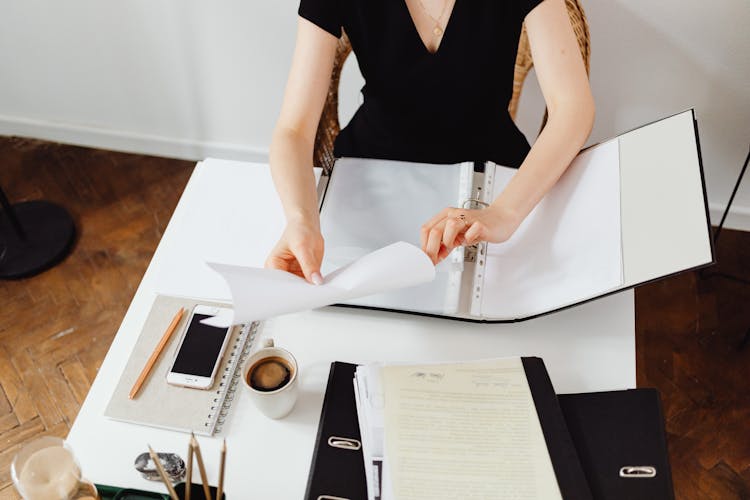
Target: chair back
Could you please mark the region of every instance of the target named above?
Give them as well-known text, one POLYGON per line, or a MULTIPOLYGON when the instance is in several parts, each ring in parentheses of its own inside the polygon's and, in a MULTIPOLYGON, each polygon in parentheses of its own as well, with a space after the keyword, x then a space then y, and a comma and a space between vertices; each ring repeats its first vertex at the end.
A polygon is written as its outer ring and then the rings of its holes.
MULTIPOLYGON (((531 50, 526 29, 524 24, 520 38, 514 72, 514 78, 512 96, 508 108, 511 118, 515 120, 522 89, 525 79, 533 65, 531 50)), ((584 12, 578 0, 566 0, 566 5, 570 21, 578 42, 584 64, 588 76, 590 68, 590 38, 587 20, 584 12)), ((540 133, 547 121, 547 110, 545 110, 540 133)))
POLYGON ((313 165, 322 168, 325 175, 330 174, 335 160, 333 152, 335 139, 341 130, 338 117, 338 92, 341 72, 346 59, 352 50, 351 44, 345 32, 342 29, 342 35, 339 39, 326 101, 323 108, 316 133, 313 155, 313 165))

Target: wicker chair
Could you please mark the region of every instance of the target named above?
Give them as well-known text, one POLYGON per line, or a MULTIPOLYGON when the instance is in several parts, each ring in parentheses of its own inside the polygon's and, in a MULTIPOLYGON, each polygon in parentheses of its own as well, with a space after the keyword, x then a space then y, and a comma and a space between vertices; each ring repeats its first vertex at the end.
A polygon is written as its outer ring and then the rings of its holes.
MULTIPOLYGON (((326 102, 323 109, 316 134, 313 156, 314 165, 323 168, 324 174, 329 174, 333 167, 335 159, 333 152, 334 141, 340 130, 340 126, 338 118, 338 93, 341 70, 352 48, 345 32, 339 40, 326 102)), ((512 96, 508 106, 510 117, 515 119, 524 81, 533 63, 527 32, 524 26, 520 37, 517 56, 515 64, 512 96)), ((590 50, 590 40, 588 26, 585 14, 578 0, 566 0, 569 17, 581 51, 587 73, 589 72, 590 50)), ((546 109, 541 128, 546 123, 547 115, 546 109)))

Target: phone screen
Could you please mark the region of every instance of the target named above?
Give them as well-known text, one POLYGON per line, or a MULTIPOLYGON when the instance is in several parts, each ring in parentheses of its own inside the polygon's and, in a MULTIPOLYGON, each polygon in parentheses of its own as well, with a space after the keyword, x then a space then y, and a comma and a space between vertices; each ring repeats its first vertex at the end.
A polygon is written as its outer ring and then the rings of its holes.
POLYGON ((172 372, 204 377, 210 377, 229 329, 210 326, 199 322, 212 316, 203 314, 194 314, 188 327, 182 344, 173 365, 172 372))

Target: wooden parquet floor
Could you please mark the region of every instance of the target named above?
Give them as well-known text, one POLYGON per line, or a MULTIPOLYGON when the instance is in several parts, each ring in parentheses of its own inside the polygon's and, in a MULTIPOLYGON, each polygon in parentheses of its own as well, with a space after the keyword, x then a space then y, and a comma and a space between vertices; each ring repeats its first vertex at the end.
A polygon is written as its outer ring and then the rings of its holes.
MULTIPOLYGON (((13 202, 41 198, 63 204, 74 216, 80 234, 73 253, 60 265, 36 277, 19 281, 0 281, 0 442, 0 498, 17 498, 9 477, 9 464, 22 443, 44 434, 64 437, 77 414, 192 169, 190 162, 119 153, 13 138, 0 138, 0 183, 13 202)), ((750 345, 744 351, 737 348, 750 324, 750 285, 717 277, 703 277, 698 273, 688 273, 636 290, 636 332, 638 385, 659 388, 664 404, 676 494, 678 499, 750 499, 750 345)), ((750 280, 750 233, 724 231, 718 247, 718 264, 705 273, 727 272, 750 280)))
POLYGON ((194 163, 89 149, 14 138, 0 138, 0 184, 12 202, 41 199, 63 204, 74 217, 79 234, 73 253, 59 265, 36 277, 19 281, 0 281, 0 387, 0 497, 16 498, 9 474, 10 462, 22 443, 41 435, 66 436, 105 355, 191 172, 194 163))

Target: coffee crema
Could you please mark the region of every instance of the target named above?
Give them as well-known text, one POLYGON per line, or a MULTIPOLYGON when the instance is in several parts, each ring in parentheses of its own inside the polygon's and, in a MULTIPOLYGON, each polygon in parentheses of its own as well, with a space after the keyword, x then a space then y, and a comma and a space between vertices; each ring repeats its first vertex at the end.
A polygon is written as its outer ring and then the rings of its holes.
POLYGON ((271 356, 259 360, 254 363, 248 371, 247 380, 248 384, 254 389, 263 392, 271 392, 280 389, 289 383, 293 375, 293 370, 289 362, 284 358, 277 356, 271 356))

